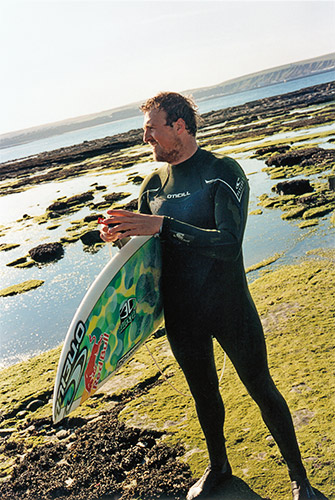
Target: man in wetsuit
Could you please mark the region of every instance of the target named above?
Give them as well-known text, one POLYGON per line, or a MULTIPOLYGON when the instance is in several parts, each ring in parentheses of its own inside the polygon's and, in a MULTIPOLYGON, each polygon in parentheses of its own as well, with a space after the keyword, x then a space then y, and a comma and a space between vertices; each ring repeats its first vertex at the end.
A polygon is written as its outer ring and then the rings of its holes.
POLYGON ((226 157, 221 159, 198 147, 196 140, 197 118, 194 102, 176 93, 161 93, 145 103, 141 108, 145 115, 144 126, 144 141, 152 146, 154 159, 166 163, 148 177, 142 185, 139 200, 139 214, 121 210, 110 210, 106 224, 115 223, 115 227, 104 226, 101 237, 106 241, 114 241, 128 236, 157 234, 161 238, 163 253, 162 288, 167 336, 173 352, 185 375, 195 402, 197 414, 206 440, 210 463, 201 479, 189 490, 187 499, 210 498, 217 487, 233 476, 226 452, 224 433, 224 407, 220 394, 213 353, 212 337, 216 338, 231 360, 240 378, 259 407, 264 421, 276 442, 288 467, 294 500, 303 500, 319 498, 308 482, 298 447, 291 416, 285 401, 275 386, 269 374, 264 336, 260 320, 247 286, 242 253, 242 241, 247 217, 249 189, 245 174, 236 161, 226 157))

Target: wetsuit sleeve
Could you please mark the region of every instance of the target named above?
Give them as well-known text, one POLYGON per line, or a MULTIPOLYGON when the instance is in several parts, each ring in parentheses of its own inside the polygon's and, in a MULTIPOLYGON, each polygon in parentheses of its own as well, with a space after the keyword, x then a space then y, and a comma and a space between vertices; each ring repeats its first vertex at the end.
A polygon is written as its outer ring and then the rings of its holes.
POLYGON ((146 191, 144 187, 142 187, 140 193, 138 200, 138 210, 140 213, 147 214, 152 214, 147 198, 145 195, 146 191))
POLYGON ((216 229, 202 229, 169 217, 164 217, 161 238, 166 241, 178 245, 184 245, 194 249, 202 254, 213 258, 225 260, 236 260, 240 254, 247 215, 248 195, 248 185, 246 180, 243 196, 239 202, 234 195, 222 184, 219 181, 213 190, 214 213, 216 229))
POLYGON ((142 184, 141 187, 138 200, 138 212, 145 214, 153 214, 149 204, 149 195, 156 193, 160 190, 162 182, 161 176, 156 172, 148 176, 142 184))

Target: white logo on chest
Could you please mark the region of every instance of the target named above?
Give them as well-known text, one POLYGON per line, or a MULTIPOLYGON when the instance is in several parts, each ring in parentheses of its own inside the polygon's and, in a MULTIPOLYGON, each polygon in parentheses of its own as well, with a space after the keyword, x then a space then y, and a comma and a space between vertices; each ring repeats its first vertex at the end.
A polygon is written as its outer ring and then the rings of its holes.
POLYGON ((186 192, 184 192, 172 194, 167 194, 167 199, 174 199, 188 196, 191 194, 188 191, 186 192))

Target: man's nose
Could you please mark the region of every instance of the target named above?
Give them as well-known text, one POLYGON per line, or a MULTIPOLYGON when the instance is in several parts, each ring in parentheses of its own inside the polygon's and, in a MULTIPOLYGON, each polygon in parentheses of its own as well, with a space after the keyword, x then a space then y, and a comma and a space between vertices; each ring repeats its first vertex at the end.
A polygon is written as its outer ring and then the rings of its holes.
POLYGON ((151 136, 150 131, 148 130, 144 130, 143 135, 143 142, 147 143, 149 140, 151 136))

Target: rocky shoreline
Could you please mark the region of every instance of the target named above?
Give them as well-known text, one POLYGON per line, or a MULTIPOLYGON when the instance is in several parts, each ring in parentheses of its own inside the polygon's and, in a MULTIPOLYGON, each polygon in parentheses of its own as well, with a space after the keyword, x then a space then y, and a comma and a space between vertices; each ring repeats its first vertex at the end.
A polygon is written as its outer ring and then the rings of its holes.
MULTIPOLYGON (((60 352, 58 348, 25 362, 1 371, 0 411, 0 495, 3 500, 176 500, 184 498, 191 483, 200 475, 207 462, 205 447, 191 400, 175 392, 163 379, 143 346, 129 364, 124 366, 104 387, 63 421, 54 426, 51 420, 52 392, 55 374, 60 352)), ((335 489, 331 477, 334 464, 334 448, 329 425, 334 416, 329 400, 329 391, 332 384, 332 321, 334 302, 332 287, 334 283, 334 251, 313 251, 301 262, 266 273, 252 284, 251 291, 261 316, 267 340, 271 372, 285 395, 290 406, 306 466, 313 484, 331 499, 335 498, 335 489)), ((216 500, 278 500, 289 497, 289 484, 284 464, 272 438, 262 423, 257 410, 238 379, 232 365, 228 361, 221 387, 227 410, 226 435, 234 476, 220 491, 216 500)), ((174 386, 187 395, 186 383, 169 350, 166 337, 150 338, 149 345, 165 374, 174 386)), ((222 350, 215 346, 218 368, 223 364, 222 350)))
MULTIPOLYGON (((143 156, 150 156, 150 151, 143 152, 127 161, 116 157, 114 162, 113 154, 142 144, 142 129, 136 129, 128 132, 97 140, 85 141, 81 144, 67 147, 17 160, 10 161, 0 164, 0 181, 13 180, 10 184, 1 188, 0 195, 9 194, 24 186, 72 177, 86 173, 81 162, 95 157, 110 154, 110 161, 104 162, 104 168, 122 168, 138 160, 143 161, 143 156)), ((264 133, 269 137, 281 129, 280 125, 270 126, 261 122, 265 119, 282 115, 293 109, 298 110, 312 105, 316 106, 334 101, 335 95, 335 82, 324 83, 286 94, 262 99, 241 105, 203 114, 199 131, 218 124, 223 124, 227 128, 236 123, 235 128, 230 131, 234 137, 234 141, 240 141, 246 138, 256 137, 264 133)), ((332 122, 334 116, 322 114, 313 118, 299 118, 299 112, 296 119, 290 129, 313 126, 332 122)), ((211 135, 211 145, 221 144, 222 140, 211 135)), ((95 167, 90 163, 90 169, 95 167)))
MULTIPOLYGON (((100 391, 60 424, 53 425, 51 419, 52 391, 60 350, 54 350, 1 371, 0 386, 0 497, 5 500, 163 500, 184 498, 188 487, 207 465, 205 447, 192 404, 169 387, 143 349, 100 391)), ((331 498, 335 498, 335 489, 331 479, 335 450, 329 431, 329 423, 335 418, 329 401, 329 389, 332 384, 330 361, 331 357, 334 302, 332 287, 334 280, 334 251, 313 251, 304 261, 272 271, 268 267, 250 287, 261 316, 267 339, 272 373, 288 399, 312 483, 331 498)), ((259 197, 257 218, 265 211, 280 209, 282 218, 303 228, 335 220, 330 214, 334 207, 334 132, 327 127, 334 122, 334 82, 204 115, 199 134, 199 145, 210 150, 223 150, 221 154, 239 153, 264 162, 264 172, 275 181, 272 194, 266 193, 259 197), (284 131, 290 138, 280 136, 284 131)), ((279 500, 289 496, 289 486, 283 462, 270 436, 259 420, 259 416, 228 361, 222 385, 222 391, 227 409, 226 431, 234 473, 233 481, 219 493, 222 500, 279 500)), ((57 181, 93 172, 116 171, 148 160, 151 151, 142 144, 142 131, 134 131, 0 165, 0 196, 20 192, 44 182, 57 181)), ((104 244, 94 238, 97 219, 106 207, 120 205, 135 209, 136 199, 125 205, 129 192, 116 193, 108 191, 107 186, 93 183, 88 191, 58 198, 46 206, 45 212, 35 217, 25 214, 16 223, 21 230, 40 225, 48 232, 59 228, 59 241, 35 246, 26 255, 5 264, 17 268, 44 265, 44 259, 62 259, 65 246, 82 239, 84 245, 95 251, 104 244), (84 207, 89 206, 90 214, 69 222, 69 217, 84 207)), ((169 350, 165 336, 150 339, 150 345, 165 374, 182 392, 187 393, 185 382, 169 350)), ((44 280, 32 280, 2 291, 5 297, 41 286, 44 280)), ((7 241, 0 244, 0 251, 8 253, 19 251, 17 243, 7 241)), ((263 268, 278 260, 279 254, 255 265, 253 269, 263 268)), ((11 227, 0 227, 0 237, 10 236, 11 227)), ((127 184, 139 182, 140 177, 132 172, 127 184)), ((219 367, 223 364, 222 351, 215 349, 219 367)))
MULTIPOLYGON (((260 208, 251 215, 261 215, 264 210, 279 208, 283 211, 282 218, 286 220, 296 219, 302 228, 318 225, 320 218, 331 212, 335 200, 334 179, 335 149, 320 147, 320 139, 325 144, 331 145, 335 140, 331 127, 334 122, 334 110, 335 82, 311 87, 287 94, 263 99, 239 106, 203 114, 197 140, 202 147, 219 152, 223 148, 227 154, 240 152, 265 163, 263 170, 272 178, 280 181, 273 188, 275 196, 264 193, 259 200, 260 208), (307 178, 319 174, 327 181, 310 182, 307 178), (304 175, 306 179, 298 181, 299 188, 294 188, 298 182, 292 178, 304 175), (292 135, 290 140, 276 138, 286 134, 292 135), (327 128, 324 132, 314 132, 319 126, 327 128), (303 137, 293 135, 304 130, 303 137)), ((94 173, 113 172, 146 162, 151 154, 150 148, 142 144, 142 130, 132 130, 126 133, 104 138, 10 162, 0 164, 0 196, 20 192, 43 183, 68 179, 94 173)), ((85 247, 102 246, 96 222, 104 209, 115 206, 136 210, 137 201, 135 197, 122 204, 123 199, 131 194, 124 192, 108 192, 107 186, 93 183, 90 190, 70 197, 60 197, 50 204, 43 215, 36 217, 24 213, 18 222, 22 227, 50 223, 46 228, 51 231, 60 227, 65 218, 89 205, 91 213, 81 220, 73 221, 59 240, 29 249, 29 253, 5 264, 22 269, 61 258, 64 253, 63 246, 73 243, 81 239, 85 247)), ((8 252, 18 246, 7 241, 0 244, 0 251, 8 252)), ((141 183, 143 177, 133 174, 128 176, 128 182, 134 184, 141 183)), ((16 291, 11 287, 0 292, 4 296, 11 295, 16 291)), ((5 236, 10 228, 0 227, 0 236, 5 236)), ((26 285, 17 287, 17 293, 27 289, 26 285)))

